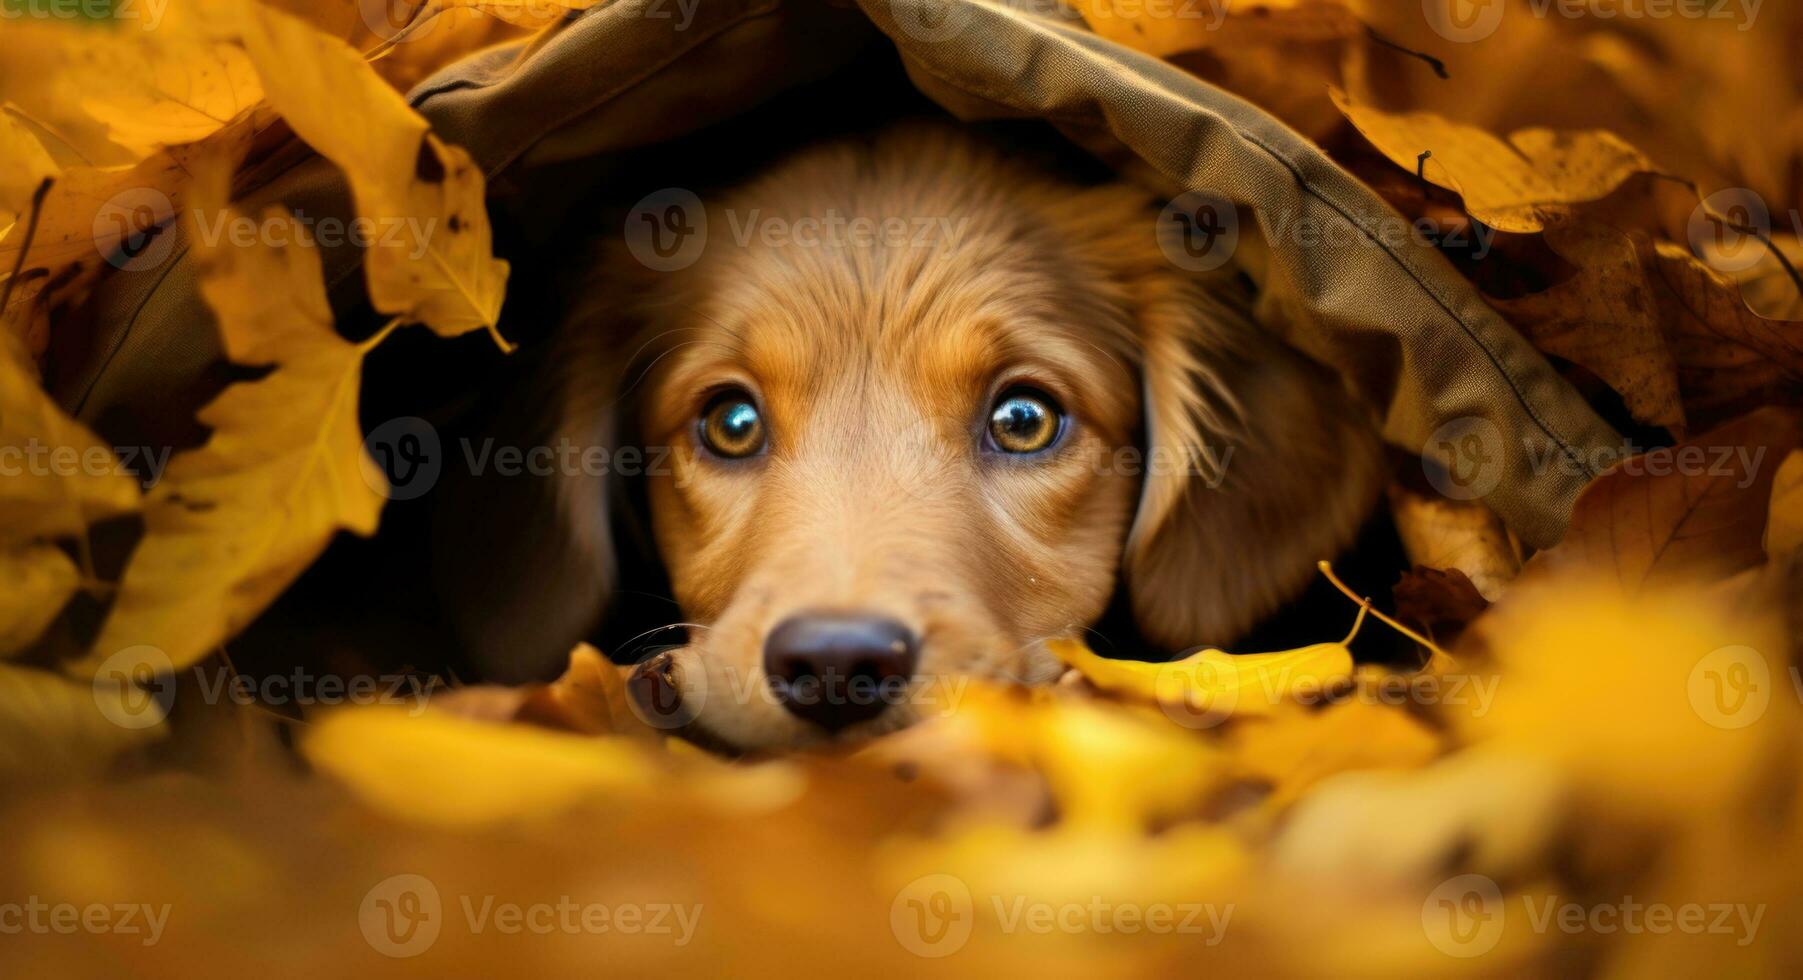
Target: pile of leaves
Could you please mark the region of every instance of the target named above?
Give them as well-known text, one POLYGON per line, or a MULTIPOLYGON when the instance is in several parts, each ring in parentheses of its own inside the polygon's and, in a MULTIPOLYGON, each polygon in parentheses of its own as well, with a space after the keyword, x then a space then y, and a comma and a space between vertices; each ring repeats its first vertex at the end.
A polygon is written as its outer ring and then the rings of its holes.
POLYGON ((1211 651, 1169 665, 1116 663, 1064 642, 1065 681, 1036 691, 968 682, 954 710, 853 752, 722 762, 640 721, 612 664, 580 647, 559 682, 534 688, 439 691, 413 705, 342 708, 280 723, 231 699, 183 699, 176 719, 137 724, 150 681, 212 658, 341 532, 373 533, 384 503, 356 421, 363 357, 399 329, 494 336, 509 268, 492 254, 481 173, 398 95, 434 67, 589 3, 442 0, 408 13, 441 27, 418 44, 373 31, 356 4, 191 0, 170 5, 154 32, 110 22, 6 20, 0 93, 0 446, 112 452, 45 393, 38 372, 53 330, 99 283, 182 222, 229 359, 269 370, 231 385, 198 414, 211 439, 175 455, 150 491, 116 466, 0 470, 0 840, 0 929, 17 922, 5 904, 166 908, 166 930, 30 927, 0 942, 6 973, 302 971, 587 969, 772 972, 848 964, 872 974, 1046 970, 1105 975, 1241 967, 1277 974, 1796 973, 1803 965, 1798 637, 1803 636, 1802 294, 1794 271, 1803 83, 1790 68, 1803 12, 1768 4, 1748 30, 1713 20, 1552 16, 1512 3, 1482 43, 1453 40, 1415 5, 1333 0, 1241 0, 1208 17, 1158 17, 1159 6, 1075 2, 1097 32, 1160 55, 1257 103, 1324 145, 1407 215, 1493 249, 1451 254, 1499 309, 1603 408, 1656 444, 1587 488, 1561 545, 1527 557, 1481 503, 1445 501, 1399 479, 1389 501, 1416 569, 1396 590, 1395 618, 1349 596, 1345 639, 1269 654, 1211 651), (357 341, 335 329, 316 248, 206 236, 195 217, 232 215, 233 194, 304 146, 344 171, 359 215, 397 228, 454 228, 405 248, 366 250, 364 281, 387 325, 357 341), (1405 630, 1422 652, 1415 671, 1356 665, 1348 643, 1376 628, 1405 630), (118 576, 96 568, 91 531, 124 519, 143 530, 118 576), (104 608, 99 630, 71 657, 47 653, 72 605, 104 608))

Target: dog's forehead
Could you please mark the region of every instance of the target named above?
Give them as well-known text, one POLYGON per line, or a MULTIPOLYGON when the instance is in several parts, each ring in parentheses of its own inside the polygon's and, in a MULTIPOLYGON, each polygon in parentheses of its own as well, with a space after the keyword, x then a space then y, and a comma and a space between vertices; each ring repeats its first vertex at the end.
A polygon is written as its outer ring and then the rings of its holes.
POLYGON ((951 248, 913 254, 901 249, 827 255, 776 248, 747 264, 745 272, 715 279, 720 285, 697 319, 706 342, 694 345, 690 358, 731 361, 767 388, 788 388, 798 395, 825 392, 822 381, 855 377, 954 391, 979 386, 999 369, 1030 364, 1079 379, 1125 367, 1113 338, 1119 329, 1096 329, 1105 311, 1087 310, 1044 262, 1014 260, 991 251, 951 248))

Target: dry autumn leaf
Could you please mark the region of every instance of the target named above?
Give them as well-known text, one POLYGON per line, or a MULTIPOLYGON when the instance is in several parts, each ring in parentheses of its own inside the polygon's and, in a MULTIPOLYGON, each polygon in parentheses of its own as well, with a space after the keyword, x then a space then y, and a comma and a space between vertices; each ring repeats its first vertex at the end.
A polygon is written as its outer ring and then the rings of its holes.
POLYGON ((1484 598, 1497 599, 1520 570, 1520 557, 1507 529, 1493 511, 1479 501, 1453 501, 1431 490, 1393 482, 1387 491, 1392 516, 1408 560, 1415 565, 1458 570, 1484 598))
POLYGON ((1424 625, 1435 640, 1443 646, 1452 644, 1465 627, 1477 619, 1489 607, 1489 601, 1461 570, 1417 566, 1404 574, 1392 589, 1399 619, 1424 625))
POLYGON ((109 139, 143 158, 162 148, 204 140, 256 105, 263 96, 258 77, 242 49, 206 35, 195 22, 202 16, 196 12, 188 19, 166 18, 153 33, 158 43, 149 46, 121 41, 95 45, 92 38, 82 38, 71 44, 74 67, 57 82, 68 88, 63 98, 105 125, 109 139))
POLYGON ((1299 693, 1313 693, 1350 676, 1354 661, 1347 646, 1350 636, 1344 641, 1316 644, 1289 651, 1258 654, 1232 654, 1217 650, 1203 650, 1184 659, 1165 663, 1149 663, 1101 658, 1074 640, 1054 640, 1047 643, 1060 660, 1102 691, 1133 697, 1165 706, 1171 711, 1193 714, 1199 724, 1211 724, 1232 716, 1270 714, 1299 693))
POLYGON ((1073 4, 1093 31, 1105 38, 1161 57, 1217 46, 1279 41, 1321 41, 1351 37, 1362 29, 1355 13, 1334 0, 1246 0, 1229 4, 1175 4, 1165 7, 1126 0, 1078 0, 1073 4))
MULTIPOLYGON (((1171 665, 1115 661, 1054 641, 1072 679, 1054 690, 942 678, 949 703, 843 759, 833 748, 728 763, 636 721, 618 667, 584 644, 549 684, 438 690, 405 706, 230 712, 233 724, 261 725, 270 755, 227 769, 216 752, 174 752, 162 723, 138 729, 144 693, 40 670, 28 646, 78 590, 109 598, 83 547, 91 526, 141 506, 131 479, 0 480, 0 773, 15 798, 0 809, 0 875, 19 895, 80 910, 139 900, 174 912, 162 943, 116 929, 0 942, 0 975, 235 974, 264 969, 273 949, 291 972, 562 973, 789 975, 799 950, 877 976, 958 975, 1545 975, 1782 975, 1792 961, 1803 852, 1794 752, 1803 724, 1786 675, 1793 648, 1758 588, 1717 606, 1717 587, 1794 572, 1803 467, 1795 419, 1767 412, 1613 470, 1581 497, 1571 534, 1520 581, 1507 533, 1481 506, 1393 497, 1399 542, 1420 568, 1397 587, 1398 608, 1443 627, 1472 623, 1458 663, 1428 641, 1429 664, 1408 674, 1357 665, 1345 641, 1241 658, 1214 649, 1171 665), (1738 905, 1756 920, 1744 936, 1633 929, 1630 909, 1738 905), (620 913, 663 905, 685 932, 629 934, 620 913), (1490 901, 1441 901, 1467 875, 1487 876, 1490 901), (391 957, 403 918, 427 939, 416 957, 391 957), (1577 934, 1536 924, 1542 910, 1586 912, 1577 934), (1459 926, 1484 938, 1500 924, 1497 948, 1468 959, 1459 926)), ((1769 403, 1803 402, 1794 326, 1750 316, 1754 293, 1710 271, 1635 192, 1648 159, 1705 187, 1739 175, 1775 203, 1794 199, 1799 81, 1788 71, 1799 13, 1770 6, 1743 45, 1733 24, 1534 13, 1527 4, 1468 4, 1504 15, 1497 35, 1472 44, 1435 34, 1433 4, 1258 0, 1166 6, 1082 0, 1076 6, 1101 36, 1169 55, 1337 152, 1354 143, 1327 85, 1404 112, 1353 111, 1412 183, 1419 137, 1438 139, 1425 176, 1462 192, 1473 214, 1578 267, 1564 280, 1528 259, 1497 306, 1543 349, 1615 387, 1637 421, 1695 431, 1769 403)), ((463 151, 439 142, 397 91, 505 32, 558 20, 593 0, 189 1, 178 29, 77 58, 42 24, 5 19, 0 87, 23 108, 0 107, 0 277, 21 257, 24 225, 12 219, 51 175, 37 240, 0 316, 28 350, 0 349, 0 451, 30 439, 104 452, 112 417, 77 427, 39 387, 33 356, 53 372, 83 325, 67 305, 184 212, 232 220, 216 157, 231 157, 280 114, 348 176, 358 214, 399 228, 402 245, 368 250, 364 272, 378 309, 448 335, 496 328, 508 267, 492 256, 483 175, 463 151), (390 43, 379 23, 410 9, 434 28, 390 43), (64 83, 117 64, 120 89, 64 83)), ((337 530, 374 527, 383 483, 364 463, 356 413, 365 344, 339 339, 311 246, 237 248, 200 240, 194 265, 234 362, 270 372, 227 388, 200 415, 213 439, 178 458, 153 492, 95 658, 124 643, 166 638, 184 677, 291 581, 337 530)), ((173 735, 224 741, 189 725, 221 703, 186 704, 182 692, 173 735)), ((1439 228, 1470 227, 1437 187, 1420 196, 1439 228)), ((1754 310, 1787 310, 1786 280, 1766 268, 1754 310)), ((657 12, 605 12, 649 34, 657 12)))
POLYGON ((128 685, 77 680, 54 673, 9 663, 0 663, 0 777, 10 782, 31 779, 63 779, 101 774, 120 752, 157 741, 167 734, 166 722, 136 703, 146 695, 128 685))
POLYGON ((240 157, 260 130, 268 126, 272 117, 261 111, 251 111, 199 143, 171 147, 152 154, 133 166, 118 167, 76 167, 55 176, 41 208, 39 220, 23 258, 28 222, 19 221, 0 240, 0 269, 44 270, 54 277, 74 266, 84 273, 99 273, 109 261, 124 268, 149 250, 182 208, 191 172, 202 158, 215 154, 240 157))
POLYGON ((1584 575, 1616 583, 1631 595, 1688 581, 1718 579, 1762 564, 1768 502, 1778 466, 1799 443, 1799 422, 1791 412, 1767 408, 1675 447, 1654 450, 1619 463, 1587 487, 1575 504, 1570 532, 1558 546, 1540 554, 1527 567, 1537 575, 1584 575))
POLYGON ((377 809, 414 822, 451 827, 481 826, 506 821, 542 819, 595 798, 642 796, 666 782, 659 763, 643 743, 619 738, 594 738, 530 727, 494 725, 433 710, 420 714, 394 708, 336 711, 311 728, 302 747, 308 759, 322 771, 351 787, 377 809))
POLYGON ((360 215, 384 230, 380 241, 364 252, 370 298, 377 311, 423 324, 446 337, 485 328, 506 348, 496 328, 508 273, 507 263, 493 257, 482 174, 467 153, 432 136, 426 123, 355 51, 337 39, 318 34, 302 20, 260 5, 247 5, 238 21, 245 47, 262 75, 270 103, 303 140, 346 172, 360 215))
POLYGON ((1247 719, 1229 728, 1225 736, 1241 772, 1271 788, 1266 805, 1280 812, 1308 794, 1318 783, 1340 773, 1359 770, 1410 769, 1429 764, 1445 750, 1441 736, 1399 704, 1386 703, 1364 691, 1390 683, 1378 668, 1364 667, 1359 670, 1352 689, 1341 695, 1341 701, 1315 710, 1298 705, 1278 715, 1247 719))
POLYGON ((1692 425, 1715 425, 1766 405, 1803 406, 1803 322, 1768 320, 1749 309, 1736 287, 1672 242, 1641 240, 1641 261, 1677 367, 1680 387, 1692 425))
POLYGON ((1617 391, 1636 420, 1682 433, 1688 422, 1679 384, 1678 367, 1651 290, 1642 269, 1639 249, 1631 236, 1601 225, 1565 220, 1547 228, 1547 243, 1580 270, 1573 278, 1541 293, 1490 302, 1540 349, 1588 369, 1617 391))
POLYGON ((5 237, 7 227, 28 213, 33 195, 43 180, 55 174, 58 168, 37 138, 25 124, 8 113, 5 105, 0 105, 0 240, 5 237))
POLYGON ((1516 131, 1505 141, 1477 127, 1459 124, 1430 113, 1392 113, 1356 102, 1338 87, 1331 94, 1336 105, 1369 141, 1393 161, 1435 184, 1460 193, 1471 216, 1494 228, 1505 232, 1530 233, 1543 229, 1550 208, 1603 198, 1633 175, 1656 169, 1639 151, 1607 131, 1561 132, 1538 128, 1516 131))
POLYGON ((75 563, 56 543, 82 540, 91 524, 135 510, 140 500, 136 482, 123 472, 111 450, 84 427, 66 416, 43 391, 14 339, 0 334, 0 446, 7 447, 7 464, 0 467, 0 512, 7 516, 0 524, 0 580, 8 583, 0 599, 0 659, 31 645, 74 594, 82 577, 75 563))
MULTIPOLYGON (((301 245, 277 246, 261 241, 242 247, 194 235, 202 294, 216 315, 227 355, 239 364, 274 366, 266 377, 233 385, 199 413, 213 432, 205 446, 176 455, 146 504, 144 537, 130 559, 105 625, 80 669, 90 670, 116 650, 147 645, 162 650, 178 667, 193 662, 240 629, 311 563, 339 528, 366 535, 374 531, 384 498, 379 472, 366 460, 357 412, 363 356, 385 333, 358 345, 339 338, 326 297, 318 251, 301 245)), ((226 174, 215 171, 198 211, 226 215, 226 174)), ((273 207, 260 217, 265 221, 292 221, 291 216, 273 207)))
POLYGON ((588 735, 632 735, 653 739, 661 733, 642 722, 631 705, 626 687, 626 669, 613 664, 586 642, 573 649, 564 673, 551 683, 509 687, 489 685, 461 688, 435 696, 433 709, 491 722, 513 721, 588 735))

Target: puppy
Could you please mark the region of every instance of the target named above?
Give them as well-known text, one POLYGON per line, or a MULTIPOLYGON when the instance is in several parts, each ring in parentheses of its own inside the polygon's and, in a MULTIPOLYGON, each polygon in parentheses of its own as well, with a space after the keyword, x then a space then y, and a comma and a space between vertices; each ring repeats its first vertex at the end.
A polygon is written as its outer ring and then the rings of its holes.
MULTIPOLYGON (((690 732, 744 750, 888 732, 946 705, 949 679, 969 675, 1039 683, 1060 672, 1043 642, 1095 623, 1123 583, 1143 635, 1169 650, 1229 642, 1305 584, 1316 561, 1346 546, 1378 492, 1380 454, 1370 416, 1331 374, 1266 335, 1250 317, 1248 289, 1229 271, 1198 276, 1173 264, 1158 243, 1158 202, 1135 186, 1075 186, 950 129, 910 127, 803 151, 740 189, 706 202, 706 246, 681 268, 649 268, 621 244, 606 250, 586 304, 560 330, 521 415, 537 415, 536 439, 640 450, 653 539, 690 637, 640 670, 690 732)), ((511 515, 473 577, 465 567, 449 588, 480 662, 502 674, 541 670, 591 629, 616 585, 608 503, 624 497, 619 476, 583 473, 526 483, 514 499, 479 492, 449 519, 462 528, 511 515)))

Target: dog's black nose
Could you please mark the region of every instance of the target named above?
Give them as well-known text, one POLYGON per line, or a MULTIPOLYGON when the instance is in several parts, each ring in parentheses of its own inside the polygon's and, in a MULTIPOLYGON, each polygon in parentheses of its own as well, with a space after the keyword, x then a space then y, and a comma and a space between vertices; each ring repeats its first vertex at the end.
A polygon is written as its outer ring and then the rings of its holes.
POLYGON ((899 622, 886 618, 852 614, 803 614, 784 620, 769 633, 764 650, 764 668, 774 695, 792 714, 834 732, 857 722, 873 718, 904 698, 919 655, 914 634, 899 622))

